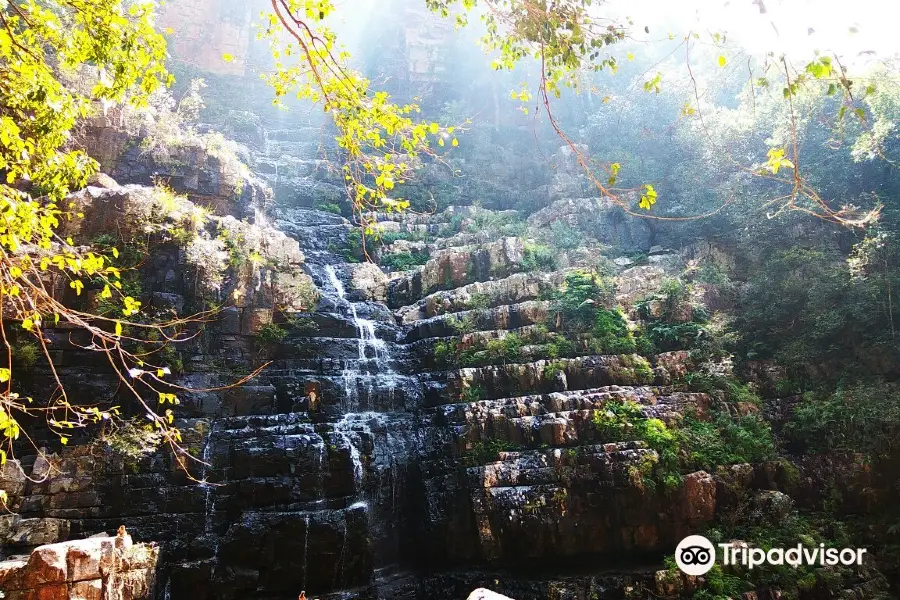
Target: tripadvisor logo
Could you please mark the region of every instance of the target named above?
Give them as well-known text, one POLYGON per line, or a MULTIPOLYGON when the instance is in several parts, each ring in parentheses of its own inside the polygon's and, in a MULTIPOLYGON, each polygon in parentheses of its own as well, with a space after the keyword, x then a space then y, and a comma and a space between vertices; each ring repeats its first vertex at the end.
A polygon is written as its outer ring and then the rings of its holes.
MULTIPOLYGON (((721 543, 717 545, 722 551, 723 566, 740 565, 751 569, 765 564, 772 565, 789 565, 795 567, 802 565, 835 566, 839 564, 847 566, 861 565, 867 549, 835 548, 826 548, 823 543, 816 547, 806 547, 801 544, 788 548, 772 548, 768 550, 729 543, 721 543)), ((678 545, 675 552, 675 560, 678 567, 685 574, 695 576, 704 575, 712 569, 716 560, 716 551, 714 545, 704 536, 692 535, 683 539, 678 545)))

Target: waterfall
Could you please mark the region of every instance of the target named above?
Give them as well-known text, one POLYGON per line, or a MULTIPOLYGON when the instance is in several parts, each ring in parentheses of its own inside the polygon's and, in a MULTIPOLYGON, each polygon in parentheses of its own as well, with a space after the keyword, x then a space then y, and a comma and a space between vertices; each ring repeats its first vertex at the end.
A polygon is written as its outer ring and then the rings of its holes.
POLYGON ((211 517, 215 506, 215 502, 212 493, 212 489, 214 486, 207 481, 208 471, 210 464, 209 456, 212 439, 215 432, 215 423, 211 423, 209 435, 208 435, 203 448, 201 458, 202 464, 199 487, 204 490, 205 498, 204 533, 210 533, 212 530, 211 517))
POLYGON ((308 558, 310 519, 309 515, 304 515, 304 544, 302 568, 303 572, 303 587, 306 588, 308 583, 308 558))
POLYGON ((358 347, 358 361, 355 367, 347 367, 342 374, 344 393, 342 408, 345 413, 359 411, 358 387, 362 383, 365 387, 367 401, 372 398, 376 383, 380 382, 385 390, 392 396, 396 381, 396 376, 390 365, 391 358, 386 342, 377 337, 374 321, 360 317, 356 303, 347 300, 344 284, 339 278, 333 266, 329 264, 324 266, 328 281, 340 302, 345 305, 357 331, 358 347), (370 370, 363 370, 364 367, 374 367, 374 373, 370 370))

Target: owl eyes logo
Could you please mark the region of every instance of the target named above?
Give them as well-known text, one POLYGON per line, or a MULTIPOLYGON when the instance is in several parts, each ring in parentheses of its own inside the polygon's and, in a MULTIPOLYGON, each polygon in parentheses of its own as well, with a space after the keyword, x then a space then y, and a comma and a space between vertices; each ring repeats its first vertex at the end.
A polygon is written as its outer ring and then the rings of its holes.
POLYGON ((713 544, 706 538, 702 536, 693 535, 685 538, 678 544, 675 553, 675 560, 678 567, 681 571, 688 575, 697 576, 706 574, 712 567, 715 561, 715 550, 713 544))

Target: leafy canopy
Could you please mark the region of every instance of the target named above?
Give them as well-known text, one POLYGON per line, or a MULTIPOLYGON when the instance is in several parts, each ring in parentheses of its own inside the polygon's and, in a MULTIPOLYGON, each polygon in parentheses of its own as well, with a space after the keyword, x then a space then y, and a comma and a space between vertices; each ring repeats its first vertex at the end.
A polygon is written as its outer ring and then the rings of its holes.
POLYGON ((265 16, 266 24, 258 36, 269 41, 276 64, 275 72, 264 77, 275 91, 277 105, 288 95, 320 105, 330 117, 337 131, 336 141, 343 154, 343 173, 348 194, 355 212, 368 235, 376 233, 369 224, 375 220, 369 213, 376 211, 392 212, 407 209, 410 202, 393 196, 393 189, 410 177, 423 155, 438 158, 433 145, 454 147, 458 145, 453 126, 446 127, 419 118, 420 108, 416 103, 401 104, 394 102, 386 92, 371 89, 370 83, 361 73, 349 66, 350 55, 337 44, 335 35, 325 22, 335 9, 331 0, 271 0, 272 12, 265 16))
MULTIPOLYGON (((115 418, 115 413, 69 400, 53 365, 42 330, 46 323, 66 323, 89 332, 94 339, 88 349, 105 352, 124 384, 145 407, 150 426, 165 432, 164 437, 174 444, 180 439, 177 430, 170 428, 172 413, 150 405, 143 397, 168 371, 148 365, 126 349, 133 328, 163 331, 166 342, 173 341, 169 327, 134 323, 142 303, 123 292, 116 247, 107 254, 76 246, 72 238, 62 239, 58 233, 62 222, 82 217, 75 205, 62 201, 70 190, 84 185, 97 168, 97 163, 69 143, 74 125, 103 107, 126 102, 138 107, 145 105, 149 95, 172 81, 164 66, 166 41, 154 28, 154 2, 111 0, 64 0, 52 3, 27 0, 16 2, 0 1, 0 225, 0 300, 3 310, 0 333, 7 363, 0 370, 0 439, 9 446, 22 433, 16 415, 43 413, 63 444, 68 441, 67 431, 87 424, 115 418), (46 404, 21 398, 14 390, 12 335, 32 335, 51 369, 58 387, 54 397, 46 404), (102 317, 65 306, 53 289, 61 283, 80 297, 87 285, 100 286, 100 298, 118 303, 118 314, 102 317), (18 323, 14 331, 8 331, 11 323, 18 323)), ((159 392, 159 404, 176 404, 175 394, 159 392)), ((0 449, 0 462, 8 453, 0 449)))

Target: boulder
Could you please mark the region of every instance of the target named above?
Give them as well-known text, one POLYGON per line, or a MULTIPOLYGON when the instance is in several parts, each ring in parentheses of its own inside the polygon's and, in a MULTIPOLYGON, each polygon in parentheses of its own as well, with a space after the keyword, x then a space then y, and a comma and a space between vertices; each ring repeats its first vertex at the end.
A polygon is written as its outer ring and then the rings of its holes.
POLYGON ((350 279, 350 289, 364 300, 385 301, 387 297, 388 285, 388 278, 376 264, 368 262, 365 262, 351 265, 350 270, 351 274, 350 279))
POLYGON ((511 600, 513 599, 484 588, 478 588, 471 593, 466 600, 511 600))
POLYGON ((128 534, 112 537, 98 537, 40 546, 25 560, 21 559, 0 562, 0 587, 10 600, 38 598, 42 600, 149 600, 154 581, 159 549, 154 545, 134 544, 128 534))

